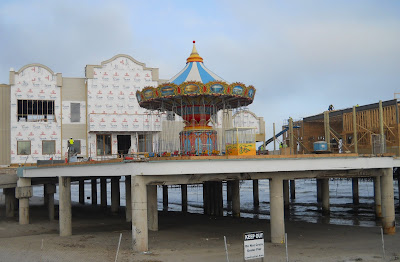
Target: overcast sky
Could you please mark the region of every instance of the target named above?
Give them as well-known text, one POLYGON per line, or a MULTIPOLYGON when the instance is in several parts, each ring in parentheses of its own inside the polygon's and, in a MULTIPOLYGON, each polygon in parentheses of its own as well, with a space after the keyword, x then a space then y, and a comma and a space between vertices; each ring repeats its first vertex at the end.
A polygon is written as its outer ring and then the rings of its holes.
POLYGON ((272 123, 276 122, 277 130, 290 115, 295 119, 324 112, 331 103, 338 109, 393 99, 395 91, 400 93, 400 1, 339 1, 192 1, 35 1, 0 0, 0 83, 9 83, 9 68, 19 69, 28 63, 41 63, 66 77, 84 77, 84 67, 88 64, 99 64, 117 54, 127 54, 150 67, 160 68, 160 78, 170 79, 184 67, 194 39, 199 53, 203 58, 205 66, 229 82, 239 81, 257 88, 254 103, 248 107, 259 116, 263 116, 266 122, 267 136, 272 135, 272 123))

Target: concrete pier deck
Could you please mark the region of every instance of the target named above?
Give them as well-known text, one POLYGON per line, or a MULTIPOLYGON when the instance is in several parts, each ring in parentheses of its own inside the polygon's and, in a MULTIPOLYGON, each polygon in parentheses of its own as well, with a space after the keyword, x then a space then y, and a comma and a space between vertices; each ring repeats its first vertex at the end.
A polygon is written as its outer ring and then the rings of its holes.
MULTIPOLYGON (((212 182, 231 181, 233 216, 240 216, 240 210, 235 209, 240 203, 238 180, 247 180, 270 179, 271 217, 271 243, 284 243, 285 228, 284 217, 284 199, 288 197, 284 193, 284 181, 297 179, 314 178, 321 180, 322 200, 322 207, 325 212, 329 212, 329 186, 327 182, 329 178, 345 178, 372 177, 379 182, 379 197, 374 198, 380 203, 384 232, 388 234, 395 234, 395 226, 393 186, 393 167, 400 167, 400 160, 389 156, 383 157, 361 157, 355 154, 340 154, 336 155, 303 155, 278 157, 268 156, 258 156, 251 158, 225 157, 186 157, 166 159, 162 158, 149 159, 145 161, 96 164, 59 165, 40 167, 18 168, 19 185, 16 194, 22 204, 30 195, 29 187, 37 179, 53 179, 58 178, 60 191, 60 235, 72 235, 72 225, 70 211, 70 181, 85 178, 116 178, 124 176, 131 180, 131 200, 127 199, 127 206, 132 207, 127 221, 132 220, 132 246, 135 251, 148 251, 148 230, 158 230, 157 200, 157 192, 153 186, 160 185, 181 185, 207 183, 208 190, 204 197, 205 213, 210 212, 219 215, 220 199, 220 184, 212 182)), ((21 217, 22 221, 26 224, 26 217, 21 217)), ((24 206, 23 214, 29 213, 24 206)), ((116 188, 112 194, 119 194, 116 188)))

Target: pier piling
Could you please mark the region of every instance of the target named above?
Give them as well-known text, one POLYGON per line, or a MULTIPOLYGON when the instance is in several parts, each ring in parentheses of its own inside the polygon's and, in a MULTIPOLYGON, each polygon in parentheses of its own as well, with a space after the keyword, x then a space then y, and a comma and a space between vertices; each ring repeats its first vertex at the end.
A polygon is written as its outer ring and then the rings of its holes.
POLYGON ((71 206, 71 178, 69 177, 59 177, 59 224, 60 236, 71 236, 72 234, 72 229, 71 206))
POLYGON ((383 174, 381 177, 381 190, 382 212, 382 222, 383 230, 385 234, 395 234, 395 215, 394 202, 393 179, 393 172, 392 168, 383 169, 383 174))
POLYGON ((271 238, 271 243, 278 243, 283 244, 285 240, 284 210, 283 189, 283 181, 280 177, 275 177, 270 180, 270 216, 271 238))
POLYGON ((126 219, 127 222, 131 222, 132 218, 132 211, 131 194, 131 176, 125 176, 125 189, 126 203, 125 207, 126 219))

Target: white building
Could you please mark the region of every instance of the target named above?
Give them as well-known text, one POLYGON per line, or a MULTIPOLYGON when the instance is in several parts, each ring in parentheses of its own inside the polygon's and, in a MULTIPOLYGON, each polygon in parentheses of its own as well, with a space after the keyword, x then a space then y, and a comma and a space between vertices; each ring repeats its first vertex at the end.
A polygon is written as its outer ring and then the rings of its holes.
POLYGON ((12 163, 34 163, 38 160, 57 159, 64 159, 67 154, 68 140, 72 137, 74 141, 74 148, 79 157, 87 158, 100 159, 115 157, 119 154, 124 154, 136 152, 152 152, 160 146, 158 137, 162 126, 161 122, 166 119, 166 114, 147 111, 139 107, 136 98, 136 91, 142 89, 146 86, 156 86, 164 81, 158 78, 158 68, 149 68, 144 64, 127 55, 117 55, 112 58, 103 62, 99 65, 86 65, 85 78, 67 78, 45 66, 40 64, 30 64, 23 67, 19 71, 10 70, 10 83, 0 85, 2 106, 2 112, 0 121, 2 125, 1 131, 2 141, 0 163, 4 165, 12 163))

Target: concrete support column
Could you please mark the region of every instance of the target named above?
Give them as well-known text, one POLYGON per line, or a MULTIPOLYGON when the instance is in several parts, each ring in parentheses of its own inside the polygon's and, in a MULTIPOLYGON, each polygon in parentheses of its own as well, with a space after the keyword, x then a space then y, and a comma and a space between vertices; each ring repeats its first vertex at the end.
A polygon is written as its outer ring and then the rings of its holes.
POLYGON ((111 209, 112 213, 117 213, 119 209, 120 205, 120 192, 119 181, 119 177, 112 177, 111 180, 111 209))
POLYGON ((295 180, 290 180, 290 199, 293 199, 291 200, 295 199, 295 180))
POLYGON ((107 179, 105 178, 100 178, 100 189, 101 199, 100 197, 101 203, 101 207, 107 207, 107 179))
POLYGON ((233 201, 232 200, 232 181, 227 181, 226 186, 227 184, 227 202, 233 201))
POLYGON ((97 179, 91 179, 91 195, 92 205, 97 205, 97 179))
POLYGON ((320 203, 321 203, 322 199, 322 188, 321 179, 316 179, 317 195, 317 202, 320 203))
POLYGON ((168 187, 167 185, 163 185, 163 211, 167 212, 168 210, 168 187))
POLYGON ((383 174, 381 177, 381 190, 382 212, 382 224, 383 230, 385 234, 395 234, 395 215, 394 202, 393 179, 393 172, 392 168, 383 169, 383 174))
POLYGON ((56 192, 56 185, 54 184, 46 184, 45 189, 45 194, 47 197, 48 201, 47 205, 48 209, 49 220, 52 221, 54 220, 55 214, 54 199, 54 195, 56 192))
POLYGON ((11 218, 9 217, 14 217, 15 209, 16 198, 15 195, 15 188, 3 188, 3 193, 5 196, 5 203, 6 213, 6 217, 11 218))
POLYGON ((85 200, 84 187, 84 179, 80 180, 79 181, 79 203, 81 204, 85 204, 85 200))
POLYGON ((157 199, 157 186, 155 185, 148 185, 147 188, 147 209, 148 225, 148 229, 152 231, 158 231, 158 211, 157 204, 158 206, 157 199))
POLYGON ((217 216, 223 216, 223 186, 222 182, 216 182, 217 184, 217 208, 218 206, 217 212, 217 216))
POLYGON ((17 182, 17 186, 15 194, 16 198, 19 199, 19 224, 29 224, 29 198, 32 197, 32 193, 31 180, 30 178, 19 178, 17 182))
POLYGON ((212 206, 212 215, 219 216, 223 216, 223 201, 222 186, 222 182, 216 181, 218 182, 208 182, 211 183, 212 191, 212 195, 211 193, 210 198, 212 206))
POLYGON ((240 217, 240 193, 239 180, 235 180, 233 181, 232 182, 232 215, 235 217, 240 217))
POLYGON ((131 194, 131 176, 125 176, 125 187, 126 205, 125 209, 126 215, 126 220, 127 222, 131 222, 132 220, 132 211, 131 194))
POLYGON ((398 193, 399 197, 398 195, 399 203, 399 209, 400 207, 400 175, 399 173, 397 178, 398 180, 398 193))
POLYGON ((182 212, 187 212, 188 205, 187 202, 187 185, 181 185, 181 198, 182 208, 182 212))
POLYGON ((270 188, 270 216, 271 238, 271 243, 285 243, 285 235, 284 212, 283 188, 283 181, 280 177, 276 177, 271 179, 269 184, 270 188))
POLYGON ((213 182, 207 182, 208 184, 208 191, 209 189, 208 196, 208 200, 210 209, 210 213, 209 214, 213 216, 216 215, 215 212, 216 203, 215 196, 215 183, 213 182))
POLYGON ((381 188, 380 177, 378 176, 376 177, 374 177, 374 191, 375 209, 375 213, 377 218, 382 218, 381 198, 381 188))
POLYGON ((352 178, 352 189, 353 199, 353 203, 354 205, 358 205, 359 203, 359 191, 358 178, 352 178))
POLYGON ((322 195, 322 213, 325 214, 329 214, 330 212, 330 207, 329 190, 329 178, 325 179, 322 179, 321 183, 322 195))
POLYGON ((203 182, 203 206, 204 214, 207 215, 208 215, 207 211, 208 207, 207 196, 207 186, 206 182, 203 182))
POLYGON ((147 191, 146 185, 142 176, 132 176, 132 180, 131 184, 132 188, 131 193, 132 191, 132 247, 134 251, 139 252, 143 252, 148 251, 148 229, 147 206, 147 191))
POLYGON ((71 202, 71 178, 69 177, 59 177, 59 224, 60 236, 71 236, 72 234, 72 225, 71 202))
POLYGON ((211 215, 212 213, 212 206, 211 187, 211 183, 209 182, 204 182, 204 192, 205 214, 207 215, 211 215))
POLYGON ((253 180, 253 203, 255 207, 258 207, 259 205, 259 185, 258 180, 253 180))
POLYGON ((44 184, 43 187, 43 194, 44 206, 47 207, 48 207, 48 200, 49 202, 48 198, 48 194, 47 196, 46 191, 47 184, 44 184))
POLYGON ((289 209, 289 181, 287 180, 283 180, 283 191, 284 203, 284 207, 285 209, 289 209))

